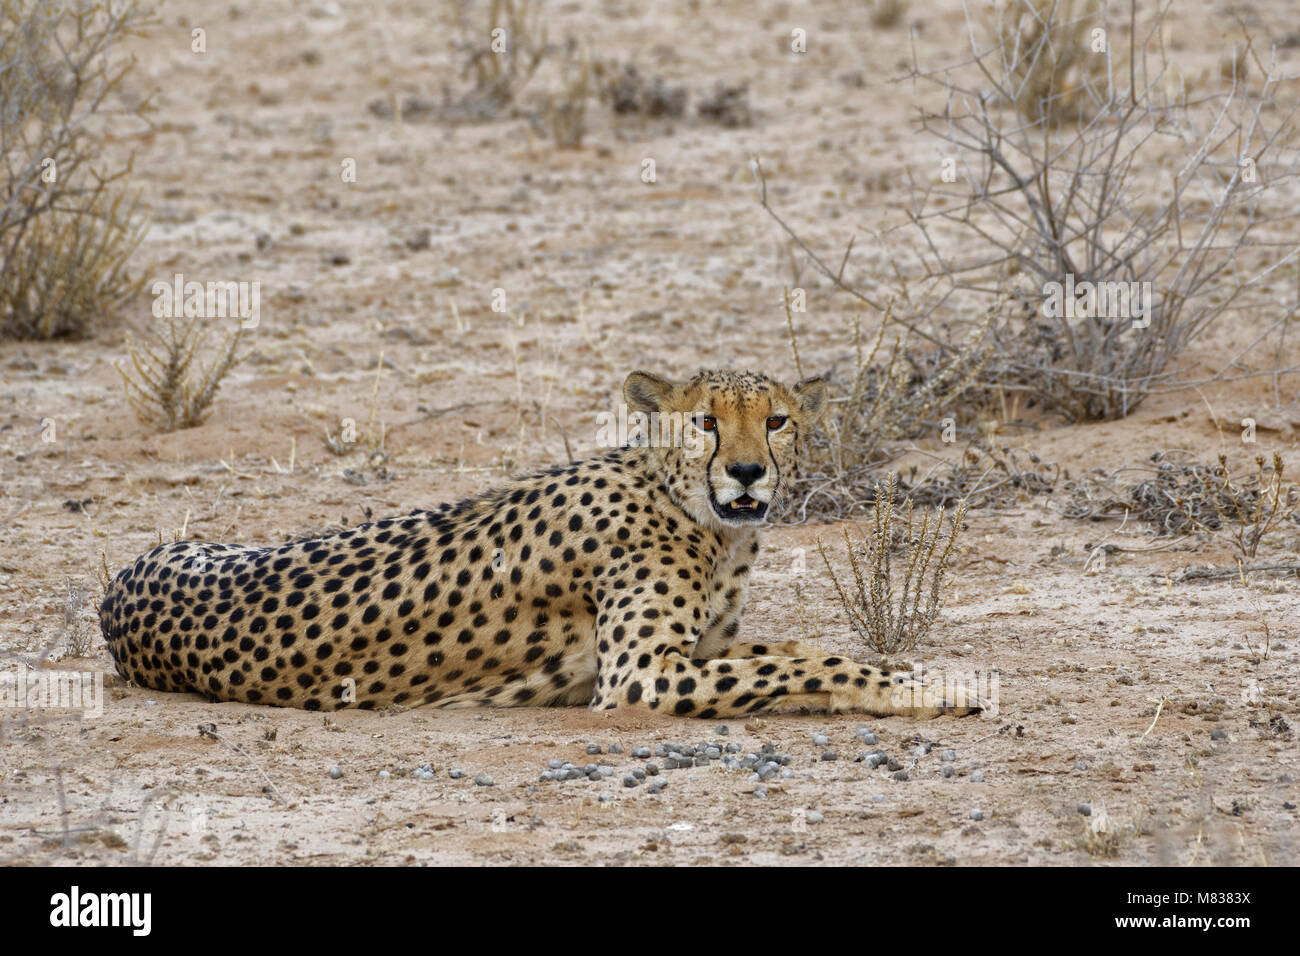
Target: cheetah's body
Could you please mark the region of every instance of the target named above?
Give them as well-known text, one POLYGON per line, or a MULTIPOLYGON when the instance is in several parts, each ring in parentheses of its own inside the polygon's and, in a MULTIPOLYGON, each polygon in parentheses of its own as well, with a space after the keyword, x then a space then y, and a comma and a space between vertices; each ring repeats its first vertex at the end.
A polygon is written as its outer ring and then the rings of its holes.
POLYGON ((693 716, 733 715, 779 705, 926 715, 947 709, 928 692, 877 670, 796 644, 728 646, 738 627, 750 566, 759 551, 757 525, 781 493, 781 471, 791 469, 799 431, 819 414, 825 394, 817 381, 787 389, 762 376, 705 372, 680 387, 636 372, 624 390, 633 409, 680 410, 711 426, 707 462, 676 448, 631 447, 525 477, 457 504, 368 524, 335 535, 263 549, 191 541, 159 546, 116 575, 100 608, 102 628, 120 673, 134 683, 159 690, 199 692, 213 698, 316 709, 585 703, 594 708, 637 705, 693 716))

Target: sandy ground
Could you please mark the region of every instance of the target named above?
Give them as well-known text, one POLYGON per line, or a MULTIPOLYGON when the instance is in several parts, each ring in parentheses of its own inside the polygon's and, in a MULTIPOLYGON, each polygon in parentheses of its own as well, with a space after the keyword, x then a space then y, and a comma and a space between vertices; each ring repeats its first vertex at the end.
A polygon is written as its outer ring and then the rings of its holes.
MULTIPOLYGON (((1219 540, 1154 541, 1142 526, 1065 520, 1060 494, 970 514, 941 623, 907 661, 934 671, 999 671, 999 713, 984 719, 927 721, 783 714, 727 724, 580 710, 310 714, 142 691, 115 679, 93 615, 101 563, 115 569, 165 536, 262 543, 422 507, 488 487, 503 474, 593 450, 596 412, 613 407, 624 373, 639 365, 680 375, 707 364, 793 374, 778 303, 782 286, 797 281, 810 290, 804 362, 820 369, 844 358, 847 303, 807 269, 795 276, 775 225, 755 206, 748 154, 761 153, 774 205, 825 251, 901 215, 905 169, 935 158, 911 127, 913 88, 887 82, 907 65, 911 24, 920 56, 946 63, 962 36, 959 3, 918 4, 900 28, 875 30, 862 3, 550 4, 549 30, 704 94, 718 82, 749 82, 756 123, 734 130, 697 119, 620 118, 594 104, 582 149, 558 151, 527 115, 554 77, 543 69, 515 111, 480 124, 393 123, 367 105, 461 88, 448 47, 453 18, 410 2, 296 4, 163 3, 158 30, 133 43, 140 89, 160 87, 152 132, 122 132, 117 146, 137 150, 135 181, 155 220, 139 257, 153 276, 261 282, 262 319, 207 424, 170 435, 150 434, 125 405, 115 363, 126 357, 125 332, 148 327, 149 298, 87 343, 0 344, 0 649, 12 669, 51 649, 54 668, 107 673, 102 717, 11 710, 0 716, 0 858, 11 863, 524 863, 1295 864, 1299 761, 1294 741, 1300 654, 1295 577, 1174 582, 1182 569, 1233 567, 1232 551, 1219 540), (700 742, 773 745, 793 770, 756 797, 750 775, 713 766, 667 771, 662 793, 622 785, 636 747, 700 742), (909 771, 906 782, 857 761, 861 724, 909 771), (615 768, 602 782, 538 780, 554 758, 615 768), (324 442, 355 421, 358 444, 337 456, 324 442), (808 30, 810 54, 789 53, 791 28, 808 30), (207 54, 189 51, 193 27, 207 30, 207 54), (1087 557, 1098 544, 1118 547, 1101 567, 1087 557), (644 158, 656 159, 657 183, 640 182, 644 158), (955 750, 954 775, 941 777, 943 749, 955 750), (427 249, 406 244, 427 228, 427 249), (340 180, 350 158, 358 181, 340 180)), ((1012 430, 1005 440, 1073 472, 1133 465, 1171 447, 1211 461, 1248 413, 1260 421, 1258 450, 1297 460, 1296 376, 1286 377, 1275 408, 1272 379, 1245 379, 1152 398, 1124 422, 1012 430)), ((779 525, 768 532, 742 637, 762 641, 814 630, 827 650, 861 656, 813 549, 839 527, 779 525)), ((1223 325, 1184 360, 1188 378, 1215 372, 1273 319, 1249 316, 1223 325)), ((1215 66, 1220 33, 1175 37, 1189 74, 1215 66)), ((1260 561, 1294 564, 1300 540, 1293 527, 1270 538, 1260 561)), ((865 282, 884 259, 865 246, 855 264, 865 282)), ((1294 335, 1281 364, 1300 364, 1294 335)))

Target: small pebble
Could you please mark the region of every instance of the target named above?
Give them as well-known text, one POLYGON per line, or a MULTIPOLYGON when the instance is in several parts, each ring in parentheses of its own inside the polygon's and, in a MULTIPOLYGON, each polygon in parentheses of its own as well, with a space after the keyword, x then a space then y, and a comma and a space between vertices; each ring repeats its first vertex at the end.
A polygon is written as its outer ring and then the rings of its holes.
POLYGON ((768 794, 767 787, 760 785, 754 787, 753 794, 754 797, 760 799, 766 799, 768 794))
POLYGON ((552 781, 557 779, 556 771, 548 769, 542 772, 539 777, 539 780, 544 781, 552 781))
POLYGON ((864 728, 860 728, 857 732, 856 739, 860 742, 867 745, 874 745, 878 743, 877 735, 869 731, 864 728))
POLYGON ((636 777, 629 773, 623 777, 623 783, 624 787, 631 788, 638 786, 640 782, 636 777))
POLYGON ((1088 765, 1085 761, 1079 760, 1074 765, 1074 769, 1078 771, 1085 771, 1088 769, 1088 765))
POLYGON ((837 760, 838 756, 836 752, 832 750, 827 750, 821 754, 820 761, 825 762, 832 762, 837 760))
POLYGON ((942 767, 941 774, 943 778, 951 778, 954 774, 955 770, 953 764, 944 764, 942 767))
POLYGON ((668 755, 668 747, 664 744, 661 743, 656 745, 653 751, 653 755, 661 757, 668 755))
POLYGON ((380 770, 377 775, 378 779, 382 780, 386 780, 391 778, 391 773, 386 770, 380 770))
POLYGON ((631 770, 631 775, 639 781, 644 781, 648 775, 644 769, 638 767, 631 770))
POLYGON ((728 742, 725 749, 729 753, 738 753, 742 750, 742 746, 737 742, 728 742))
POLYGON ((547 764, 548 768, 552 770, 557 770, 561 769, 565 766, 565 762, 559 758, 551 758, 547 764))
POLYGON ((329 777, 332 779, 340 779, 345 775, 340 766, 337 765, 330 768, 329 773, 329 777))
POLYGON ((599 802, 604 803, 608 803, 613 799, 611 795, 607 793, 601 793, 598 798, 599 802))
POLYGON ((829 744, 829 737, 821 733, 815 733, 811 735, 813 743, 817 746, 824 747, 829 744))
POLYGON ((666 779, 662 778, 657 778, 649 782, 647 789, 647 793, 656 794, 662 791, 667 785, 666 779))
POLYGON ((888 798, 887 795, 881 794, 875 794, 870 798, 872 802, 879 803, 887 802, 888 798))
POLYGON ((984 774, 982 770, 975 770, 970 776, 971 782, 984 782, 984 774))
POLYGON ((729 726, 725 725, 719 725, 715 728, 715 732, 720 735, 724 736, 729 735, 729 726))
POLYGON ((646 763, 645 770, 646 774, 652 776, 657 776, 660 771, 659 765, 653 762, 646 763))
POLYGON ((824 815, 817 811, 811 811, 806 814, 807 822, 811 824, 818 824, 824 822, 824 815))
POLYGON ((1077 813, 1084 816, 1092 816, 1092 808, 1090 804, 1086 803, 1079 803, 1076 808, 1077 813))
POLYGON ((704 755, 699 755, 694 758, 694 765, 698 767, 707 766, 710 760, 704 755))
POLYGON ((632 754, 633 757, 645 759, 651 757, 651 750, 649 747, 641 746, 633 749, 632 754))
POLYGON ((1211 740, 1226 740, 1228 737, 1228 733, 1225 729, 1219 728, 1212 731, 1211 736, 1211 740))
POLYGON ((788 768, 784 768, 780 773, 780 777, 784 779, 790 779, 795 777, 796 775, 794 771, 788 768))
POLYGON ((953 763, 956 757, 955 750, 951 749, 944 749, 941 754, 941 761, 944 763, 953 763))
POLYGON ((929 751, 926 745, 918 745, 913 752, 913 756, 919 758, 926 756, 929 751))
POLYGON ((586 748, 586 753, 589 755, 597 755, 602 753, 601 747, 597 744, 588 744, 586 748))
POLYGON ((622 754, 625 750, 620 743, 614 743, 609 746, 608 751, 609 754, 622 754))
POLYGON ((980 821, 984 819, 984 812, 980 809, 973 809, 968 813, 971 820, 980 821))
POLYGON ((722 752, 719 748, 710 746, 705 750, 705 757, 709 760, 715 760, 720 759, 722 752))
POLYGON ((487 774, 480 774, 475 777, 474 781, 476 785, 485 787, 490 786, 494 786, 495 782, 491 776, 487 774))
POLYGON ((901 763, 896 757, 889 757, 887 760, 887 766, 890 771, 899 771, 902 767, 901 763))
POLYGON ((907 771, 903 770, 900 770, 892 774, 892 779, 896 781, 905 781, 909 780, 909 775, 907 771))
POLYGON ((448 772, 448 776, 453 779, 461 779, 465 774, 463 770, 457 768, 453 768, 448 772))

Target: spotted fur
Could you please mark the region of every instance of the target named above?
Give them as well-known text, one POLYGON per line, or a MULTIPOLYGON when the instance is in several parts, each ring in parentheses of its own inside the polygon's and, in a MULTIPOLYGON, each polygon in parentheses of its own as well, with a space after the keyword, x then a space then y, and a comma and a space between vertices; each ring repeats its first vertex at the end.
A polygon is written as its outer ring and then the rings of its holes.
POLYGON ((191 541, 159 546, 116 575, 99 610, 103 633, 121 675, 140 686, 166 691, 193 691, 215 699, 324 710, 427 706, 589 705, 593 710, 633 706, 704 718, 732 716, 778 707, 926 716, 979 709, 966 693, 947 701, 909 679, 793 642, 731 645, 745 604, 749 571, 759 552, 758 527, 781 499, 802 436, 816 422, 826 403, 826 386, 816 378, 788 388, 763 375, 712 371, 680 384, 635 371, 623 389, 630 410, 684 414, 694 442, 618 448, 592 459, 521 477, 479 496, 323 537, 265 549, 191 541))

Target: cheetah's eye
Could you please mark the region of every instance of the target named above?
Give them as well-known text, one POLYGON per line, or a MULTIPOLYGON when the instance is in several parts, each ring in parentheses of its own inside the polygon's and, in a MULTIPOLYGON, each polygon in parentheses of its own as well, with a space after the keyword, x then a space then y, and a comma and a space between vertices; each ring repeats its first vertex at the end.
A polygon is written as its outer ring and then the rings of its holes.
POLYGON ((784 426, 788 420, 788 416, 771 416, 767 418, 766 424, 768 429, 773 431, 778 430, 784 426))
POLYGON ((697 418, 697 425, 701 430, 708 431, 712 431, 716 430, 717 425, 715 416, 703 415, 697 418))

